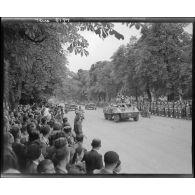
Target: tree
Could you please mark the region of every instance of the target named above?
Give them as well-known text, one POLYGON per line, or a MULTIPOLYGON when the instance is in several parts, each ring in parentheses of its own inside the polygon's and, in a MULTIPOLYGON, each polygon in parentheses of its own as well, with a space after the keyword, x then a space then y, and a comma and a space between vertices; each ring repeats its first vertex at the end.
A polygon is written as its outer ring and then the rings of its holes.
POLYGON ((66 55, 67 52, 75 52, 75 54, 88 55, 88 51, 86 49, 88 46, 88 42, 78 33, 79 31, 90 30, 104 39, 108 36, 113 35, 118 39, 123 39, 124 37, 113 29, 114 25, 110 23, 59 23, 55 22, 43 23, 35 21, 10 21, 7 20, 3 21, 4 39, 4 61, 7 61, 7 64, 10 64, 8 72, 9 84, 8 90, 9 98, 12 109, 23 99, 38 99, 42 96, 46 97, 53 95, 54 89, 62 87, 64 80, 67 75, 67 70, 66 66, 67 62, 66 55), (63 49, 66 47, 67 51, 63 49))
POLYGON ((191 88, 192 62, 191 58, 192 46, 192 37, 184 31, 185 24, 157 23, 152 24, 146 24, 142 25, 141 33, 142 35, 138 41, 133 36, 128 45, 119 47, 112 57, 113 69, 115 79, 118 85, 118 90, 122 90, 129 94, 137 96, 142 95, 146 92, 150 100, 154 94, 157 98, 162 95, 167 95, 173 99, 177 99, 177 95, 191 94, 191 88))
MULTIPOLYGON (((157 23, 145 26, 142 30, 142 36, 137 44, 141 47, 138 54, 140 59, 137 65, 141 73, 143 82, 146 84, 146 90, 150 98, 152 89, 156 94, 156 96, 163 95, 174 96, 171 98, 175 99, 177 98, 179 90, 184 83, 185 82, 181 78, 184 72, 181 69, 181 67, 186 66, 186 63, 181 63, 181 59, 185 61, 182 57, 182 52, 183 54, 186 43, 189 47, 189 54, 191 49, 189 44, 191 43, 189 34, 184 31, 184 24, 161 23, 157 23), (188 39, 185 38, 188 37, 188 39)), ((191 66, 191 62, 188 61, 188 65, 187 66, 191 66)), ((190 77, 186 80, 190 81, 190 77)))

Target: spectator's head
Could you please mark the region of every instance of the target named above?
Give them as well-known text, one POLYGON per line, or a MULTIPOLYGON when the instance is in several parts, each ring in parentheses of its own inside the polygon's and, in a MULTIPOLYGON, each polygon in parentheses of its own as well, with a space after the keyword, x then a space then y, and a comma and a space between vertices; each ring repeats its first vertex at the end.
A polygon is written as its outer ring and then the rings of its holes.
POLYGON ((62 131, 57 132, 55 135, 54 133, 54 138, 55 140, 61 137, 65 138, 66 137, 64 132, 62 131))
POLYGON ((10 112, 10 117, 14 117, 14 113, 12 112, 10 112))
POLYGON ((68 145, 67 139, 63 137, 59 137, 61 138, 56 139, 54 143, 55 148, 58 149, 65 147, 68 145))
POLYGON ((34 119, 34 115, 31 113, 29 113, 29 116, 30 120, 34 119))
POLYGON ((114 170, 118 165, 120 161, 119 159, 119 155, 115 152, 113 151, 109 151, 105 153, 104 158, 105 167, 108 168, 110 168, 114 170))
POLYGON ((44 159, 46 160, 42 160, 37 167, 37 172, 41 174, 43 173, 54 174, 55 172, 55 170, 54 165, 52 161, 48 159, 44 159))
POLYGON ((28 119, 28 116, 24 114, 23 117, 23 123, 26 123, 28 119))
POLYGON ((54 145, 56 139, 61 138, 59 137, 64 137, 65 139, 65 133, 62 131, 60 131, 56 133, 51 135, 49 138, 50 145, 54 145))
POLYGON ((77 135, 76 136, 76 141, 79 142, 83 143, 84 135, 83 134, 79 134, 77 135))
POLYGON ((70 127, 72 126, 65 126, 63 129, 63 131, 67 134, 71 133, 72 128, 70 127))
POLYGON ((65 148, 62 148, 56 151, 56 152, 53 159, 55 165, 62 164, 68 165, 67 164, 69 163, 70 159, 70 151, 68 147, 63 147, 65 148))
POLYGON ((16 111, 14 111, 14 117, 17 118, 18 116, 18 112, 16 111))
POLYGON ((29 134, 29 142, 34 142, 32 141, 39 140, 40 139, 40 135, 39 131, 34 131, 30 133, 29 134))
POLYGON ((5 146, 12 146, 13 142, 14 142, 14 138, 12 134, 8 132, 9 133, 5 133, 4 136, 4 142, 5 146))
POLYGON ((62 129, 60 128, 62 128, 60 123, 55 123, 53 127, 54 132, 55 131, 58 131, 62 129))
POLYGON ((21 132, 21 133, 26 134, 27 132, 27 126, 26 125, 22 125, 21 132))
POLYGON ((45 115, 42 119, 41 117, 41 123, 44 125, 46 125, 47 121, 47 117, 45 115))
POLYGON ((91 145, 93 149, 99 149, 101 146, 101 140, 99 139, 93 139, 91 145))
POLYGON ((45 125, 41 127, 40 131, 44 137, 48 137, 50 132, 50 127, 47 125, 45 125))
POLYGON ((36 143, 34 143, 30 144, 27 148, 27 155, 28 159, 32 161, 35 160, 39 159, 39 158, 41 155, 41 149, 40 145, 36 143))
POLYGON ((34 131, 36 131, 36 124, 32 122, 31 123, 27 125, 27 131, 29 134, 33 132, 34 131))
POLYGON ((54 119, 51 119, 47 124, 52 128, 53 128, 55 123, 54 119))
POLYGON ((19 139, 20 139, 21 135, 21 134, 20 130, 18 126, 12 126, 11 130, 10 131, 11 135, 12 134, 14 138, 14 140, 19 139))
POLYGON ((68 118, 66 117, 63 118, 63 123, 66 123, 68 120, 68 118))

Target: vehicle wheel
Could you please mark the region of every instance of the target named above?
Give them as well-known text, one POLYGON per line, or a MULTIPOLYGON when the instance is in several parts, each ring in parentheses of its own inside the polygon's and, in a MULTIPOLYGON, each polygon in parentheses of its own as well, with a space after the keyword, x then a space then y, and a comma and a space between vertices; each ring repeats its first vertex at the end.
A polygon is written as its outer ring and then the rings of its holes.
POLYGON ((112 115, 111 114, 107 114, 107 119, 110 120, 112 119, 112 115))
POLYGON ((118 115, 114 115, 114 120, 115 122, 119 122, 120 120, 120 115, 116 114, 118 115))
POLYGON ((134 119, 134 121, 138 121, 139 119, 139 115, 137 115, 134 119))
POLYGON ((107 120, 108 118, 107 114, 104 114, 105 119, 107 120))

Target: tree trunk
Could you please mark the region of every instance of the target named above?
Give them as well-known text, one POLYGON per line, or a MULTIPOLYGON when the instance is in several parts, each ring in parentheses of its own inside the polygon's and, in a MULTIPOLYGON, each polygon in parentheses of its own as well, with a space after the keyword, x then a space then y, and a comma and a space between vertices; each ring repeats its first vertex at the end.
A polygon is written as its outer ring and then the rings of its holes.
POLYGON ((135 88, 136 100, 138 103, 138 98, 137 87, 135 88))
POLYGON ((146 90, 148 97, 149 101, 151 101, 152 97, 151 92, 148 86, 146 90))

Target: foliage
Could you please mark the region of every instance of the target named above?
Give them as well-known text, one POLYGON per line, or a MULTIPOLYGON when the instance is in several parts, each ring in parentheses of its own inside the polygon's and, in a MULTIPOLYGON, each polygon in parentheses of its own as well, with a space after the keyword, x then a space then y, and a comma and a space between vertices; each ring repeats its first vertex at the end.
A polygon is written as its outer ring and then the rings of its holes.
POLYGON ((71 96, 66 89, 61 89, 72 86, 71 90, 75 91, 74 85, 76 83, 67 78, 68 74, 68 70, 66 66, 68 62, 66 57, 68 52, 74 52, 75 54, 88 55, 87 46, 88 48, 88 42, 79 33, 79 31, 90 30, 99 36, 104 39, 108 36, 113 35, 118 39, 124 39, 124 37, 113 29, 114 25, 110 23, 63 23, 52 22, 46 23, 34 21, 15 21, 5 20, 3 21, 4 39, 4 60, 9 64, 9 68, 7 71, 9 82, 7 79, 6 83, 9 83, 8 91, 6 99, 9 95, 9 102, 12 108, 17 105, 19 101, 28 102, 31 100, 35 101, 54 95, 54 92, 63 95, 71 96))
POLYGON ((20 101, 26 102, 33 101, 39 101, 44 98, 48 99, 49 97, 54 96, 64 101, 70 99, 84 101, 91 99, 100 101, 105 100, 110 101, 120 91, 128 95, 132 95, 137 97, 146 93, 150 99, 154 96, 158 97, 162 95, 166 95, 170 98, 175 99, 179 96, 186 98, 191 97, 192 93, 192 36, 183 30, 187 24, 173 23, 124 23, 130 27, 134 27, 141 32, 141 38, 132 37, 127 45, 121 45, 113 55, 110 61, 99 61, 92 65, 89 71, 80 69, 77 74, 68 70, 67 65, 68 64, 67 55, 70 51, 83 56, 89 54, 87 48, 89 44, 87 40, 82 37, 79 32, 87 30, 93 32, 103 39, 109 36, 115 36, 116 39, 124 39, 124 36, 114 30, 114 24, 103 22, 104 23, 95 22, 59 23, 55 22, 43 23, 35 21, 3 21, 4 39, 4 54, 5 76, 6 82, 4 95, 13 109, 20 101))
POLYGON ((191 59, 192 51, 192 36, 183 30, 184 24, 156 23, 153 24, 148 24, 142 25, 141 38, 137 41, 134 36, 128 45, 119 47, 119 48, 112 57, 112 61, 114 65, 114 71, 116 80, 121 84, 121 91, 124 87, 126 92, 132 95, 139 95, 145 92, 147 93, 150 99, 153 93, 156 97, 163 95, 173 95, 173 98, 177 98, 178 95, 190 94, 192 79, 191 81, 192 69, 192 57, 191 59))

